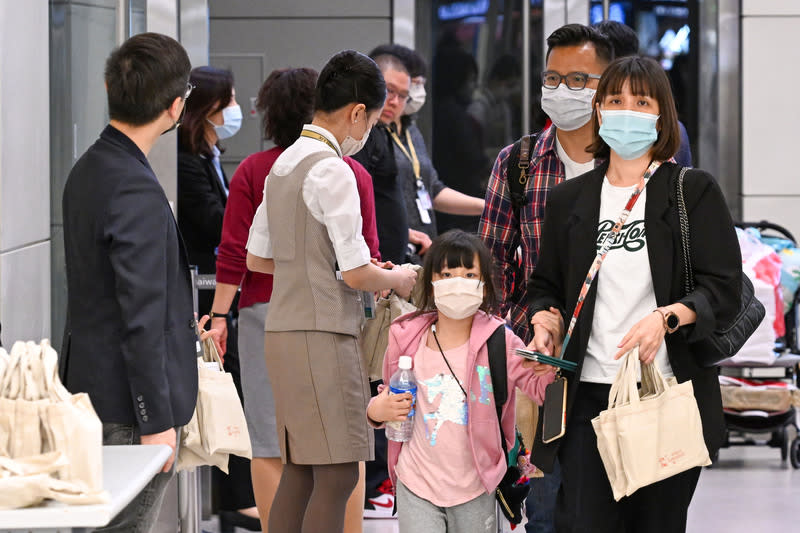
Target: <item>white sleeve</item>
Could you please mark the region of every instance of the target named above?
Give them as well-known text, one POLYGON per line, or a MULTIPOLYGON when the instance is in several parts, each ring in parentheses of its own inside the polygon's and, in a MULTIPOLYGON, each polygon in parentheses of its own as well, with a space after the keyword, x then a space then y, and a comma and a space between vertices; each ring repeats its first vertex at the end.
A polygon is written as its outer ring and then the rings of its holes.
POLYGON ((303 198, 313 217, 326 227, 330 239, 333 245, 340 271, 351 270, 370 263, 370 253, 362 234, 362 221, 360 207, 360 199, 353 172, 343 160, 336 158, 328 158, 314 165, 307 175, 303 188, 303 198))
POLYGON ((272 250, 266 208, 266 181, 265 179, 264 192, 261 202, 256 211, 250 229, 246 249, 253 255, 264 258, 272 258, 272 250))

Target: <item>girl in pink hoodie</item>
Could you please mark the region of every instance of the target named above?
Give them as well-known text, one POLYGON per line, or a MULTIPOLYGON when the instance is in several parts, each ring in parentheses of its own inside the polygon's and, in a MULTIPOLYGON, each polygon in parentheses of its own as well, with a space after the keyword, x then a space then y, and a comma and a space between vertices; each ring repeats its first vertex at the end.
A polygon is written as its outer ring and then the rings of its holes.
MULTIPOLYGON (((495 490, 507 469, 493 397, 486 341, 498 327, 504 327, 504 321, 493 315, 495 295, 490 254, 478 237, 459 230, 453 230, 437 237, 425 255, 423 281, 424 293, 419 304, 420 311, 399 318, 391 325, 383 367, 383 381, 387 384, 396 370, 400 355, 411 355, 418 384, 412 438, 404 443, 389 441, 388 458, 389 473, 395 487, 400 532, 456 532, 463 533, 496 531, 495 490)), ((517 386, 540 405, 543 401, 545 388, 553 379, 553 367, 524 360, 513 353, 525 345, 510 329, 505 328, 509 398, 503 408, 501 421, 509 450, 513 446, 515 418, 515 390, 517 386)), ((368 404, 367 415, 372 426, 381 427, 386 421, 403 421, 413 406, 410 393, 390 395, 387 386, 368 404)))

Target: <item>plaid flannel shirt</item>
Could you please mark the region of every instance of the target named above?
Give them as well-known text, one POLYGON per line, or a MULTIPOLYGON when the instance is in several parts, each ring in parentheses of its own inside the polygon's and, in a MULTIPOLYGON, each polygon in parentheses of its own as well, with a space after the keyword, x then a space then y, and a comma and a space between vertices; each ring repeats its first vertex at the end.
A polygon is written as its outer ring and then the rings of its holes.
POLYGON ((555 142, 556 128, 552 125, 540 134, 531 152, 528 180, 525 187, 526 204, 520 210, 520 220, 514 215, 507 180, 508 161, 512 146, 505 147, 497 156, 488 185, 485 208, 480 220, 479 235, 491 252, 495 262, 497 275, 496 282, 502 289, 501 316, 508 316, 513 331, 527 344, 533 338, 527 315, 527 282, 531 277, 537 262, 546 201, 551 189, 565 180, 565 168, 557 154, 555 142), (516 253, 519 247, 521 257, 516 253))

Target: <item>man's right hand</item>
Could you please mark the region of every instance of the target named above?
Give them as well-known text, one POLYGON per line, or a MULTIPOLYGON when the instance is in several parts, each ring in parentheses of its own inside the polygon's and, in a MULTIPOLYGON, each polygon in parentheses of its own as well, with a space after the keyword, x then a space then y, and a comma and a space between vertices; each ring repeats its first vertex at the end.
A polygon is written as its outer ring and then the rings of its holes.
POLYGON ((176 436, 176 432, 174 428, 171 428, 160 433, 141 436, 141 444, 146 445, 151 445, 166 444, 172 449, 172 453, 162 468, 162 472, 169 472, 175 460, 176 436))

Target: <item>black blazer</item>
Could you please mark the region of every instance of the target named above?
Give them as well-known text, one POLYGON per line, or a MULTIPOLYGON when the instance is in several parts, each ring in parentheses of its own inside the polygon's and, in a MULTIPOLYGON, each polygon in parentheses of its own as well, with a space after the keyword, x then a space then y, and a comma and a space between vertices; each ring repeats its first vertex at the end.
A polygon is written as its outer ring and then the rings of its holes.
POLYGON ((64 236, 68 292, 67 320, 60 364, 60 377, 71 392, 88 392, 101 421, 105 423, 134 424, 146 435, 186 424, 190 419, 197 400, 196 336, 188 262, 177 226, 167 199, 145 156, 129 138, 109 125, 99 138, 76 163, 67 180, 63 197, 64 236))
MULTIPOLYGON (((178 181, 177 190, 178 200, 177 213, 178 224, 185 243, 190 263, 198 266, 199 273, 216 273, 216 256, 215 251, 221 240, 224 212, 227 200, 227 196, 211 159, 179 150, 178 157, 178 181)), ((201 313, 209 310, 201 308, 201 313)))
MULTIPOLYGON (((702 420, 705 440, 710 453, 714 455, 724 440, 724 425, 717 369, 699 367, 693 357, 691 343, 706 336, 716 327, 730 323, 739 308, 741 295, 741 254, 731 217, 720 189, 712 176, 700 169, 686 172, 684 188, 692 241, 692 259, 696 289, 684 297, 680 229, 675 201, 675 181, 681 167, 665 162, 649 181, 646 191, 645 219, 648 253, 657 305, 663 306, 680 301, 697 312, 697 322, 665 337, 669 360, 678 382, 692 381, 702 420)), ((561 310, 567 324, 571 317, 587 272, 596 255, 601 189, 607 163, 579 177, 569 180, 553 189, 547 203, 537 266, 529 283, 530 315, 552 306, 561 310)), ((575 376, 568 374, 567 430, 592 325, 597 285, 595 280, 588 294, 564 358, 579 363, 575 376)), ((561 440, 546 444, 541 441, 541 416, 533 447, 533 463, 550 473, 561 440)), ((597 277, 604 274, 602 266, 597 277)))

